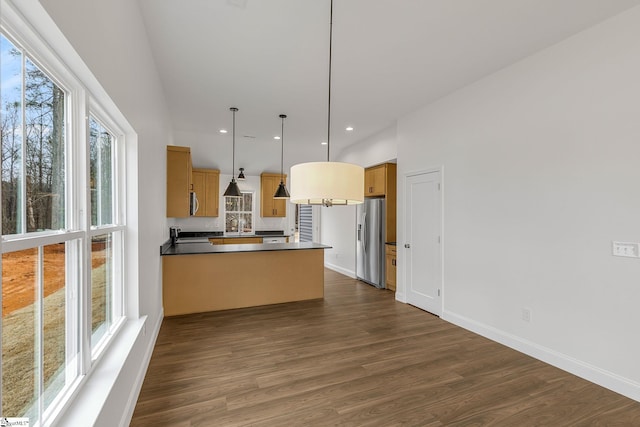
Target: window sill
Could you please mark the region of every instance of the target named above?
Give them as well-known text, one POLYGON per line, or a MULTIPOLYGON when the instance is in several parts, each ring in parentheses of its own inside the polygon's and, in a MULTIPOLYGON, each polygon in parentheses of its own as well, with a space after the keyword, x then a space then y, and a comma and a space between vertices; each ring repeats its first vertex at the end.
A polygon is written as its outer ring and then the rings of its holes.
MULTIPOLYGON (((137 341, 146 334, 146 316, 133 320, 129 319, 125 321, 121 328, 88 374, 82 378, 80 383, 68 401, 53 418, 52 422, 47 425, 52 426, 95 425, 107 402, 116 383, 130 355, 135 349, 137 341)), ((119 425, 122 423, 115 420, 113 425, 119 425)), ((128 414, 121 414, 122 418, 128 414)))

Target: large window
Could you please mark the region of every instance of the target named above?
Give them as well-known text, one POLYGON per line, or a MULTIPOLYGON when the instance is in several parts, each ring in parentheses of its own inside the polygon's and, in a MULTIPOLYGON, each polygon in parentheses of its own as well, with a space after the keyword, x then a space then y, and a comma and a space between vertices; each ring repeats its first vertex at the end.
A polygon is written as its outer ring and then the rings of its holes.
POLYGON ((123 319, 123 281, 122 277, 124 229, 119 191, 122 174, 118 173, 120 141, 115 127, 97 105, 82 109, 72 103, 72 90, 81 90, 80 86, 58 80, 25 49, 3 32, 0 36, 1 201, 1 280, 2 290, 1 335, 2 358, 0 363, 2 386, 0 414, 6 417, 28 417, 31 425, 47 425, 52 414, 83 373, 87 372, 123 319), (89 116, 88 126, 70 126, 84 121, 89 116))

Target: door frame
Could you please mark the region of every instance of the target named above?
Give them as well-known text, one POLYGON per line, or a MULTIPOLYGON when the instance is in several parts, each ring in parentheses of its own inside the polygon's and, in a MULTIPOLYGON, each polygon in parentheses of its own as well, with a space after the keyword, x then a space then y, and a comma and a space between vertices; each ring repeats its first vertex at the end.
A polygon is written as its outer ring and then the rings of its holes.
MULTIPOLYGON (((444 259, 445 232, 444 221, 444 198, 445 186, 444 165, 440 165, 403 173, 402 178, 402 200, 399 206, 402 206, 402 227, 398 231, 402 241, 398 241, 397 244, 401 250, 405 250, 404 245, 407 241, 406 234, 406 226, 408 219, 408 214, 405 209, 406 205, 408 189, 408 178, 429 173, 439 172, 440 176, 440 225, 440 245, 439 249, 440 261, 440 281, 439 286, 441 291, 440 300, 440 316, 444 315, 445 299, 445 282, 444 259)), ((401 291, 396 293, 396 299, 401 302, 407 304, 407 293, 406 272, 407 264, 404 260, 404 256, 397 256, 398 270, 402 276, 398 278, 397 288, 401 287, 401 291)))

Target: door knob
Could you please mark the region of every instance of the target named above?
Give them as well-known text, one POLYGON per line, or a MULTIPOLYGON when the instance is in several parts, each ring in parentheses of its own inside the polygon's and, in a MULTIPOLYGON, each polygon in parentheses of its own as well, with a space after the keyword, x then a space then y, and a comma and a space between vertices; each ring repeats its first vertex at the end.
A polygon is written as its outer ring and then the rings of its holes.
POLYGON ((405 243, 407 244, 404 244, 405 249, 406 248, 410 248, 410 244, 409 243, 405 243))

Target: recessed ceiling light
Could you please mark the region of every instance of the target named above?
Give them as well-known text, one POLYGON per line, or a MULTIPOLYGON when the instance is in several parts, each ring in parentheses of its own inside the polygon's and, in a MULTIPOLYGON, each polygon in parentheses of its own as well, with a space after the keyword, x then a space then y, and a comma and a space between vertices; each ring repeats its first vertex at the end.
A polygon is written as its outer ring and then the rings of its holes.
POLYGON ((351 126, 349 126, 344 130, 348 131, 352 131, 355 129, 351 126))
POLYGON ((322 145, 326 145, 329 144, 325 141, 322 141, 321 144, 322 145))
POLYGON ((274 136, 273 140, 274 139, 275 140, 279 140, 282 138, 279 136, 274 136))
POLYGON ((226 129, 220 129, 219 132, 220 133, 224 134, 228 132, 227 131, 226 129))

